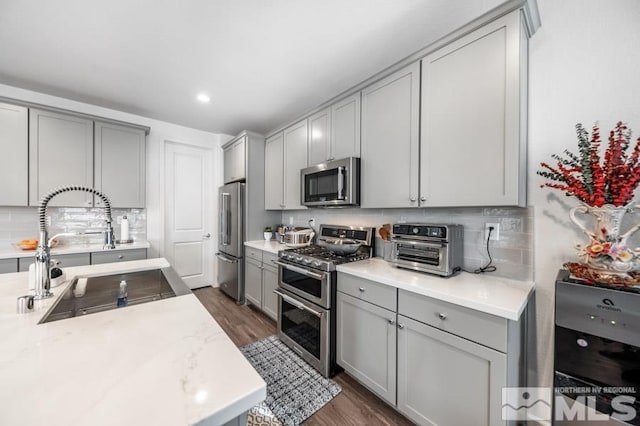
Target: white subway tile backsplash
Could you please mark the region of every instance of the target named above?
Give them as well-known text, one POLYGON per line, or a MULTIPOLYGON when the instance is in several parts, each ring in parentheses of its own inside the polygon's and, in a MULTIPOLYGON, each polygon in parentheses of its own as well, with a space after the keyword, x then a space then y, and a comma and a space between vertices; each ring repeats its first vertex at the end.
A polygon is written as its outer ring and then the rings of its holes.
MULTIPOLYGON (((51 226, 48 227, 50 236, 65 232, 82 232, 101 231, 105 228, 105 211, 101 208, 61 208, 49 207, 46 214, 51 217, 51 226)), ((23 239, 38 239, 38 209, 34 207, 2 207, 0 211, 0 244, 7 244, 14 243, 23 239)), ((112 209, 112 216, 114 221, 113 225, 116 239, 120 239, 120 227, 117 223, 116 218, 125 215, 129 218, 130 237, 136 240, 146 240, 146 209, 112 209)), ((100 243, 104 240, 102 235, 69 236, 62 237, 66 242, 76 244, 87 244, 100 243)))
MULTIPOLYGON (((454 223, 464 225, 464 266, 466 270, 472 270, 485 265, 488 261, 484 231, 485 223, 500 223, 500 241, 490 241, 490 251, 497 269, 494 274, 518 280, 533 280, 533 208, 492 207, 471 207, 469 208, 427 208, 405 209, 360 209, 356 208, 338 209, 313 209, 282 212, 282 223, 289 225, 289 217, 293 218, 293 226, 307 226, 310 218, 316 218, 316 227, 323 224, 372 226, 377 228, 386 223, 392 224, 403 222, 454 223)), ((376 255, 382 256, 381 241, 378 237, 376 241, 376 255)))

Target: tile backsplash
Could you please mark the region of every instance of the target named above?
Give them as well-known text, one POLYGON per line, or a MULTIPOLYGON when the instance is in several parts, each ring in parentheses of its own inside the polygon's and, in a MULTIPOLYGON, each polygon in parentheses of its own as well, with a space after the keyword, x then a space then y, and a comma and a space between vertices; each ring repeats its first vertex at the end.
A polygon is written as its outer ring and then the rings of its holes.
MULTIPOLYGON (((102 231, 105 226, 105 212, 103 208, 80 208, 48 207, 47 214, 51 219, 51 226, 48 226, 49 238, 61 232, 96 231, 102 231)), ((38 209, 34 207, 0 207, 0 244, 5 245, 18 242, 23 239, 35 239, 39 238, 38 215, 38 209)), ((130 238, 137 240, 146 240, 146 209, 112 209, 113 225, 116 239, 120 239, 120 226, 117 218, 126 215, 129 220, 130 238)), ((99 244, 105 240, 102 234, 95 235, 69 236, 61 237, 61 243, 76 244, 99 244)))
MULTIPOLYGON (((370 226, 379 228, 386 223, 392 224, 404 222, 460 224, 464 226, 464 268, 469 271, 485 265, 488 261, 484 231, 484 223, 499 223, 499 241, 490 241, 490 252, 497 270, 493 274, 518 280, 527 281, 533 280, 533 208, 477 207, 479 208, 437 208, 415 209, 313 209, 282 212, 282 223, 288 225, 292 222, 294 226, 307 226, 310 219, 314 217, 317 229, 320 224, 353 225, 370 226)), ((376 244, 381 246, 378 232, 376 244)))

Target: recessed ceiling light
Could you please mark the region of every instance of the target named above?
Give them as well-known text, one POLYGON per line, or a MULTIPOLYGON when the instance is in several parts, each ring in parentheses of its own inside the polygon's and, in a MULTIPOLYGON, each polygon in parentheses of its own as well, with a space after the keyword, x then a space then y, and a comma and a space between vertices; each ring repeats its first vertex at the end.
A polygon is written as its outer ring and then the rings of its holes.
POLYGON ((203 103, 209 103, 210 101, 210 97, 207 95, 203 93, 199 94, 197 96, 198 101, 199 101, 203 103))

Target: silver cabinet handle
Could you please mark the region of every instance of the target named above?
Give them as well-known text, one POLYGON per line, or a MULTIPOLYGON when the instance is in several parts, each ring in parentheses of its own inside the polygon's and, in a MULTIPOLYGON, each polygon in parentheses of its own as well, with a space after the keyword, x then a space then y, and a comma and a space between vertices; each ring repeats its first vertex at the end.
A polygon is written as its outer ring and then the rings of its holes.
POLYGON ((203 235, 203 239, 210 239, 211 235, 212 234, 208 233, 203 235))
POLYGON ((448 314, 444 313, 441 312, 437 314, 440 320, 445 320, 447 319, 447 315, 448 314))
POLYGON ((427 200, 427 198, 425 196, 421 196, 420 201, 421 201, 423 202, 427 200))
POLYGON ((366 291, 365 290, 365 288, 363 287, 359 287, 359 291, 362 292, 366 291))
POLYGON ((276 289, 272 291, 279 296, 284 300, 301 310, 306 310, 306 311, 311 313, 319 318, 323 318, 324 312, 318 312, 312 309, 301 303, 289 296, 284 294, 276 289))
POLYGON ((393 319, 388 319, 388 323, 391 325, 395 324, 395 320, 393 319))
POLYGON ((400 323, 398 325, 399 330, 400 329, 404 329, 405 327, 405 325, 400 323))
POLYGON ((125 257, 123 255, 119 255, 118 258, 119 259, 121 260, 125 257))
POLYGON ((413 202, 417 201, 417 197, 413 196, 411 198, 410 196, 410 201, 413 202))
POLYGON ((301 274, 307 276, 314 278, 321 281, 325 279, 325 275, 315 273, 308 271, 305 269, 277 261, 272 262, 284 268, 301 274))

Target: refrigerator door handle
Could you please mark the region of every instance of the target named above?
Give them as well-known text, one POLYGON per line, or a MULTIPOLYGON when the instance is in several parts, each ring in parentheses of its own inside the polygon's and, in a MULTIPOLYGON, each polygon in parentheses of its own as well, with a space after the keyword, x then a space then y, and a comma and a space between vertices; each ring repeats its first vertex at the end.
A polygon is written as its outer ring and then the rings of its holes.
POLYGON ((229 194, 224 192, 220 194, 220 223, 221 245, 229 245, 229 222, 228 218, 229 212, 228 200, 229 194))
POLYGON ((216 256, 223 261, 229 263, 237 263, 238 260, 236 259, 230 259, 225 256, 221 253, 216 253, 216 256))

